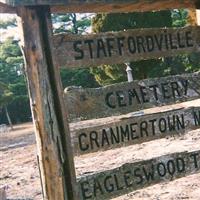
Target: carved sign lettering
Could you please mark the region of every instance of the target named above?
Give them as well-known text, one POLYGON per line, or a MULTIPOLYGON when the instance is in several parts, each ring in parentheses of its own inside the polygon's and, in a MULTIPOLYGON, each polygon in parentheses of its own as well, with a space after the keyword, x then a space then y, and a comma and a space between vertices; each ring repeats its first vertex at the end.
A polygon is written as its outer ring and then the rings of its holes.
POLYGON ((80 194, 80 200, 105 200, 122 195, 135 190, 139 189, 165 181, 169 181, 186 176, 192 174, 200 172, 200 151, 196 151, 192 152, 185 152, 177 153, 166 155, 159 157, 134 163, 127 163, 118 168, 97 173, 98 174, 89 175, 80 178, 78 182, 79 186, 80 194))
POLYGON ((96 34, 82 36, 72 35, 58 35, 54 37, 54 47, 55 59, 58 66, 75 67, 85 67, 90 66, 94 67, 103 64, 115 64, 139 60, 143 59, 156 58, 167 56, 200 51, 200 27, 187 27, 185 28, 172 28, 140 29, 117 32, 111 32, 96 34))
POLYGON ((83 154, 99 151, 104 151, 110 149, 141 143, 169 136, 181 135, 191 130, 195 129, 200 128, 200 107, 193 108, 181 109, 162 112, 140 116, 125 118, 119 120, 115 120, 114 122, 101 125, 97 125, 93 127, 91 127, 80 129, 75 132, 73 140, 74 146, 74 154, 78 155, 83 154))
POLYGON ((69 113, 70 118, 77 118, 86 119, 102 117, 108 116, 128 113, 148 108, 164 105, 172 104, 177 102, 181 102, 194 99, 200 98, 200 86, 199 82, 200 78, 200 72, 196 73, 184 75, 172 76, 162 78, 148 79, 145 80, 122 83, 99 88, 91 89, 76 88, 70 87, 72 88, 65 89, 65 94, 66 104, 71 106, 68 107, 69 113))

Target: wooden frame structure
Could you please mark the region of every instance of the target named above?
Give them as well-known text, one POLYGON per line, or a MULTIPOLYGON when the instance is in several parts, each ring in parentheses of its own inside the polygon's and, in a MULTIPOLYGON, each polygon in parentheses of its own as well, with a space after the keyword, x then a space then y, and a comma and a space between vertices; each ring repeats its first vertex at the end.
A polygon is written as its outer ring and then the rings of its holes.
MULTIPOLYGON (((200 0, 158 0, 148 1, 140 0, 136 1, 130 0, 125 1, 121 0, 97 0, 93 1, 71 0, 0 0, 0 13, 16 13, 20 18, 19 23, 22 33, 21 38, 26 67, 26 73, 28 82, 30 99, 34 121, 38 152, 38 157, 41 174, 41 179, 43 191, 43 198, 47 200, 59 200, 100 199, 107 199, 131 190, 131 188, 137 189, 132 182, 129 182, 130 176, 129 172, 123 167, 116 169, 112 172, 107 172, 98 175, 85 177, 79 181, 77 186, 74 166, 71 140, 68 121, 69 117, 66 111, 71 109, 69 105, 64 102, 62 89, 57 66, 55 45, 56 37, 52 35, 51 13, 82 12, 119 12, 142 11, 181 8, 200 8, 200 0), (121 192, 115 191, 110 197, 108 193, 102 194, 97 198, 90 190, 89 186, 99 175, 100 179, 107 174, 103 181, 117 177, 116 173, 121 173, 124 178, 126 188, 121 192)), ((181 175, 177 174, 177 177, 179 177, 199 171, 197 160, 197 156, 199 156, 199 152, 186 153, 169 155, 166 165, 174 159, 180 159, 185 156, 190 170, 181 175), (194 165, 190 164, 193 160, 194 165)), ((199 51, 199 27, 195 27, 193 32, 198 33, 194 39, 194 45, 197 41, 197 46, 192 46, 192 36, 188 33, 186 36, 188 46, 193 48, 183 50, 184 52, 199 51)), ((135 165, 142 166, 147 162, 142 163, 130 164, 126 168, 135 168, 135 165)), ((64 44, 60 51, 66 48, 68 44, 64 44)), ((157 163, 157 159, 148 161, 153 163, 157 163)), ((159 161, 166 158, 158 158, 159 161)), ((146 186, 151 184, 144 183, 146 186)), ((85 65, 89 64, 86 61, 85 65)))

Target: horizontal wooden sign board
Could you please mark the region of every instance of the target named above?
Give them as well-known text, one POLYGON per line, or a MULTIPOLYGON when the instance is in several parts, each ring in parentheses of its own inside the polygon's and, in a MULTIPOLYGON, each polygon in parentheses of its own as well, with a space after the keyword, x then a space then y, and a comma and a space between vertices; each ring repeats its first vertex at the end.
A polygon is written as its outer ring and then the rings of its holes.
POLYGON ((0 3, 0 13, 8 13, 13 14, 17 13, 16 8, 6 5, 2 3, 0 3))
POLYGON ((49 5, 52 7, 52 11, 57 12, 112 12, 128 12, 141 11, 160 10, 164 9, 185 8, 194 8, 199 5, 198 4, 198 0, 175 0, 177 1, 171 0, 125 0, 83 0, 30 0, 0 0, 0 2, 10 5, 15 6, 30 6, 45 5, 49 5))
POLYGON ((54 42, 54 48, 55 62, 57 66, 62 67, 85 67, 89 66, 91 67, 98 66, 104 64, 116 64, 146 59, 158 58, 168 56, 174 56, 183 53, 200 52, 200 27, 196 26, 197 27, 175 28, 157 28, 139 29, 116 32, 111 32, 87 35, 73 35, 61 34, 54 36, 53 40, 54 42))
POLYGON ((183 152, 171 154, 166 155, 148 160, 141 161, 133 163, 127 163, 117 168, 97 173, 97 174, 88 175, 83 177, 78 180, 78 184, 80 193, 80 200, 106 200, 149 186, 162 182, 171 181, 182 177, 200 172, 200 149, 199 151, 187 152, 183 152))
POLYGON ((136 111, 143 109, 150 108, 158 106, 167 105, 173 104, 177 102, 181 102, 200 98, 200 86, 199 82, 200 78, 200 72, 196 73, 174 76, 136 81, 130 83, 126 82, 99 88, 87 88, 71 87, 65 89, 65 101, 68 108, 69 115, 70 119, 80 118, 81 119, 87 119, 103 117, 124 114, 136 111))
POLYGON ((93 127, 85 128, 77 130, 74 135, 72 141, 74 145, 74 154, 76 155, 85 154, 98 151, 104 151, 110 149, 141 143, 170 136, 180 135, 194 129, 200 128, 200 107, 193 108, 181 109, 164 112, 157 113, 140 116, 131 117, 119 120, 114 121, 114 122, 102 125, 97 125, 93 127))

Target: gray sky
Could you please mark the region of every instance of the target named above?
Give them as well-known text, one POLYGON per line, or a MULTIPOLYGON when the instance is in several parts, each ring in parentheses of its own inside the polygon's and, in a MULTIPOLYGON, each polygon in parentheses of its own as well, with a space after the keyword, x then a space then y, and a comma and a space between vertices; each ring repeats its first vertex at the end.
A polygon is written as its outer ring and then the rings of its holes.
MULTIPOLYGON (((9 28, 8 30, 2 29, 0 29, 0 40, 4 40, 8 37, 11 37, 18 38, 18 32, 17 28, 9 28)), ((3 20, 5 21, 10 19, 16 17, 16 15, 4 14, 0 14, 0 18, 1 22, 3 20)))

